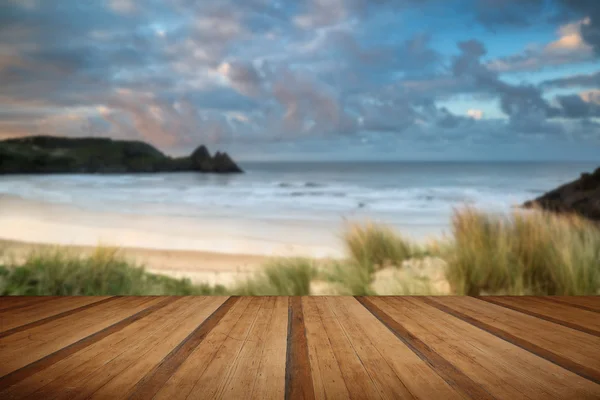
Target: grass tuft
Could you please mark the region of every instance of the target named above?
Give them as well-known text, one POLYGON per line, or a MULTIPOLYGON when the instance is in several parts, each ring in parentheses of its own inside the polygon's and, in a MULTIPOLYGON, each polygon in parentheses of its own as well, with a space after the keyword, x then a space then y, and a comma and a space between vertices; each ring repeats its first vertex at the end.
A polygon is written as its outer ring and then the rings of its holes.
POLYGON ((311 282, 315 283, 315 293, 328 292, 351 295, 398 294, 427 294, 446 291, 449 283, 452 293, 471 295, 489 294, 534 295, 600 295, 600 230, 598 225, 575 215, 553 214, 540 210, 516 212, 509 216, 490 215, 470 208, 455 211, 452 221, 452 237, 422 245, 412 243, 383 224, 351 225, 342 235, 348 252, 346 259, 332 261, 292 258, 273 259, 252 277, 230 288, 221 286, 195 285, 188 279, 176 279, 146 272, 143 267, 124 259, 116 249, 100 248, 92 255, 82 256, 63 248, 35 252, 18 262, 0 254, 0 295, 207 295, 211 294, 264 295, 311 295, 311 282))
POLYGON ((205 285, 193 285, 189 279, 177 279, 145 272, 142 267, 131 263, 120 256, 117 249, 99 248, 91 256, 81 256, 61 248, 32 252, 21 265, 6 265, 0 269, 0 294, 5 295, 197 295, 222 294, 226 291, 223 286, 212 287, 205 285))
POLYGON ((343 238, 349 257, 356 265, 367 266, 373 272, 388 265, 400 266, 404 260, 410 259, 417 251, 417 247, 402 237, 389 227, 379 224, 369 223, 364 225, 350 225, 344 233, 343 238))
POLYGON ((600 286, 600 231, 597 225, 574 215, 558 215, 539 210, 531 212, 516 212, 511 216, 492 216, 470 208, 455 211, 452 223, 454 239, 454 244, 446 259, 448 263, 447 278, 457 294, 477 295, 481 294, 582 295, 598 294, 600 286))
POLYGON ((250 296, 257 295, 267 296, 272 295, 299 296, 310 294, 310 284, 312 279, 316 277, 317 271, 314 261, 306 258, 279 258, 271 261, 259 272, 253 277, 239 284, 231 290, 233 294, 250 296))

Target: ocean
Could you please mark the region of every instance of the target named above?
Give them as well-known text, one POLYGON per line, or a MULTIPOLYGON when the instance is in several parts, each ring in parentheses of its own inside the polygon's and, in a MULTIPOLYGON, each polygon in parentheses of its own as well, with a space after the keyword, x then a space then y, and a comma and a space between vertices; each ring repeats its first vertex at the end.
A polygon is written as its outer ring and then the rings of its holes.
POLYGON ((308 232, 326 229, 328 236, 339 231, 344 222, 374 221, 389 224, 408 236, 419 238, 447 233, 453 209, 467 205, 495 213, 507 212, 514 206, 578 177, 581 172, 595 170, 596 163, 483 162, 249 162, 240 164, 247 173, 236 175, 214 175, 190 173, 134 175, 0 175, 0 194, 24 199, 71 206, 83 210, 123 215, 146 215, 172 217, 201 224, 205 221, 228 227, 222 234, 244 237, 282 237, 288 228, 303 227, 308 232), (275 227, 270 235, 264 233, 265 227, 275 227))

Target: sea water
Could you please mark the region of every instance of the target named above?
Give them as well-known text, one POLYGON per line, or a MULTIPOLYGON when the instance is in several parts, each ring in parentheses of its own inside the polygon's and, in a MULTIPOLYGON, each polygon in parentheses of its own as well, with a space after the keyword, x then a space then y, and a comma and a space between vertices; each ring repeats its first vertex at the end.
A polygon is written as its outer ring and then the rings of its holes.
POLYGON ((344 222, 376 221, 391 225, 406 235, 418 238, 448 233, 452 210, 468 205, 493 213, 509 212, 511 208, 578 177, 581 172, 594 170, 598 165, 587 163, 511 162, 251 162, 241 164, 245 174, 221 175, 190 173, 132 174, 116 175, 0 175, 0 195, 17 196, 24 199, 75 206, 79 209, 125 215, 143 215, 184 218, 190 221, 216 221, 233 228, 240 237, 256 237, 266 226, 275 227, 273 235, 281 236, 285 229, 300 226, 315 232, 325 229, 330 233, 340 228, 344 222))

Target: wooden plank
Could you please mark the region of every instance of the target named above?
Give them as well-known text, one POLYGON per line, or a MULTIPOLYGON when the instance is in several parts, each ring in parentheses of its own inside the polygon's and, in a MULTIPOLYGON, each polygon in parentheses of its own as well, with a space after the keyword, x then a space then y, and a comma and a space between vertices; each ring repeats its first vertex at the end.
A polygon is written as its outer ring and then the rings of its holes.
POLYGON ((338 321, 343 332, 365 369, 371 377, 377 390, 382 398, 391 398, 414 399, 415 397, 398 377, 387 361, 382 355, 364 332, 359 326, 355 320, 349 319, 347 310, 339 300, 325 297, 328 305, 338 321))
POLYGON ((250 397, 255 400, 274 400, 284 398, 285 394, 285 374, 287 339, 288 313, 288 299, 285 297, 275 297, 275 302, 268 330, 264 338, 263 350, 260 359, 260 363, 257 376, 253 386, 253 390, 250 397))
POLYGON ((12 311, 6 314, 0 314, 0 338, 38 326, 63 318, 70 316, 76 313, 107 302, 115 300, 117 298, 108 296, 100 297, 83 296, 79 297, 67 297, 50 302, 38 304, 21 309, 12 311))
POLYGON ((285 399, 312 399, 315 397, 311 374, 304 320, 301 297, 294 296, 289 299, 288 331, 287 342, 285 393, 285 399))
POLYGON ((535 299, 531 297, 524 298, 513 296, 479 296, 477 299, 492 303, 542 319, 596 336, 600 337, 600 318, 594 313, 589 311, 576 309, 558 304, 549 304, 535 299))
POLYGON ((302 301, 306 332, 310 365, 312 373, 313 385, 316 399, 333 399, 350 398, 341 370, 326 332, 318 309, 314 297, 303 297, 302 301))
POLYGON ((162 300, 158 298, 131 297, 116 300, 81 312, 74 316, 55 321, 0 339, 0 376, 6 375, 81 340, 142 310, 162 300))
POLYGON ((250 298, 248 306, 222 343, 212 359, 209 362, 206 368, 196 381, 188 396, 191 399, 202 399, 215 398, 224 388, 233 366, 249 334, 256 319, 261 305, 265 299, 253 297, 255 298, 250 298))
POLYGON ((45 369, 99 341, 110 335, 120 331, 132 323, 144 317, 159 308, 165 306, 165 299, 159 302, 155 302, 148 307, 124 319, 93 334, 69 345, 55 352, 48 355, 41 359, 0 378, 0 391, 18 383, 45 369))
POLYGON ((434 352, 451 364, 458 370, 472 380, 476 386, 485 391, 495 398, 539 398, 556 399, 573 398, 590 399, 599 397, 598 385, 531 353, 425 303, 421 297, 395 297, 393 298, 372 298, 373 302, 396 321, 401 323, 409 333, 417 337, 434 352))
MULTIPOLYGON (((227 314, 223 318, 219 324, 212 330, 206 338, 188 357, 154 397, 157 400, 164 399, 171 400, 177 397, 187 398, 190 393, 217 354, 221 349, 225 341, 232 336, 232 331, 246 311, 251 301, 251 297, 241 297, 227 314)), ((287 315, 287 300, 285 310, 287 315)))
MULTIPOLYGON (((344 333, 340 323, 329 307, 326 299, 319 296, 310 299, 316 306, 324 330, 330 343, 332 350, 339 367, 350 397, 354 399, 380 399, 382 398, 372 377, 367 370, 354 350, 348 338, 344 333)), ((324 378, 323 384, 327 385, 327 379, 324 378)), ((327 393, 327 386, 324 392, 327 393)))
POLYGON ((39 303, 51 301, 60 298, 60 296, 0 296, 0 312, 9 311, 18 309, 39 303))
POLYGON ((167 370, 175 365, 171 362, 180 354, 177 350, 185 347, 190 341, 185 341, 197 328, 226 301, 228 297, 218 297, 200 297, 190 298, 193 303, 181 312, 175 321, 113 359, 100 371, 91 375, 84 381, 79 384, 77 390, 73 393, 64 392, 56 399, 120 399, 128 398, 137 383, 146 376, 151 376, 149 384, 155 384, 154 377, 160 379, 164 370, 160 369, 156 375, 151 374, 155 369, 175 348, 174 357, 165 360, 167 370))
POLYGON ((211 314, 191 333, 156 366, 141 380, 131 389, 126 397, 130 399, 139 399, 152 398, 187 358, 197 346, 201 343, 238 301, 238 297, 230 297, 225 301, 211 314))
MULTIPOLYGON (((218 398, 233 399, 239 399, 247 397, 253 392, 255 383, 257 379, 263 351, 265 347, 265 337, 268 331, 274 312, 276 297, 264 298, 256 319, 242 348, 232 367, 231 372, 222 391, 217 396, 218 398)), ((285 383, 285 374, 284 379, 281 383, 285 383)))
POLYGON ((600 339, 562 326, 557 326, 550 322, 496 305, 476 301, 472 298, 462 297, 451 297, 439 298, 431 297, 424 300, 435 307, 524 349, 548 360, 570 371, 595 382, 600 384, 600 339))
POLYGON ((394 315, 397 310, 382 299, 359 297, 356 299, 393 333, 397 337, 417 355, 424 361, 437 371, 440 376, 454 389, 468 398, 487 399, 495 399, 492 395, 482 388, 468 376, 439 354, 432 348, 398 321, 402 318, 398 318, 394 315))
POLYGON ((553 302, 566 305, 584 310, 593 312, 600 313, 600 296, 546 296, 538 298, 541 300, 553 302))
MULTIPOLYGON (((360 335, 364 335, 364 340, 368 340, 374 354, 378 354, 390 367, 406 387, 412 397, 422 399, 458 399, 464 397, 454 389, 428 364, 403 343, 371 313, 355 299, 350 297, 331 297, 329 301, 336 304, 334 310, 340 321, 358 331, 360 335)), ((398 391, 397 396, 402 392, 398 391)))
POLYGON ((105 367, 106 364, 129 348, 138 344, 146 337, 161 329, 167 324, 171 323, 178 310, 189 305, 187 301, 178 297, 169 297, 149 309, 142 311, 143 315, 122 328, 81 349, 29 376, 0 392, 0 398, 9 399, 31 398, 34 392, 37 398, 51 398, 67 387, 77 387, 78 382, 84 379, 91 374, 105 367))

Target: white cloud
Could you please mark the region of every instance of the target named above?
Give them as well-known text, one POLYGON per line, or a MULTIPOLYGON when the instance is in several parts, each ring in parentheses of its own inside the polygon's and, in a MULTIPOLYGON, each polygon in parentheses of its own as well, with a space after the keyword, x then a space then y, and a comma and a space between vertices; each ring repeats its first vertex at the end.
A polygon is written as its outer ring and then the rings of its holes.
POLYGON ((135 0, 108 0, 108 5, 110 9, 117 13, 122 14, 127 14, 132 13, 136 11, 136 7, 135 0))
POLYGON ((482 110, 474 109, 469 109, 466 114, 473 119, 478 120, 482 119, 484 114, 482 110))
POLYGON ((538 70, 548 66, 552 66, 569 64, 591 60, 594 56, 593 48, 584 41, 581 34, 581 27, 590 24, 590 18, 585 18, 578 21, 560 26, 557 32, 558 39, 545 45, 533 44, 528 44, 521 53, 491 61, 488 66, 492 71, 502 72, 538 70))

